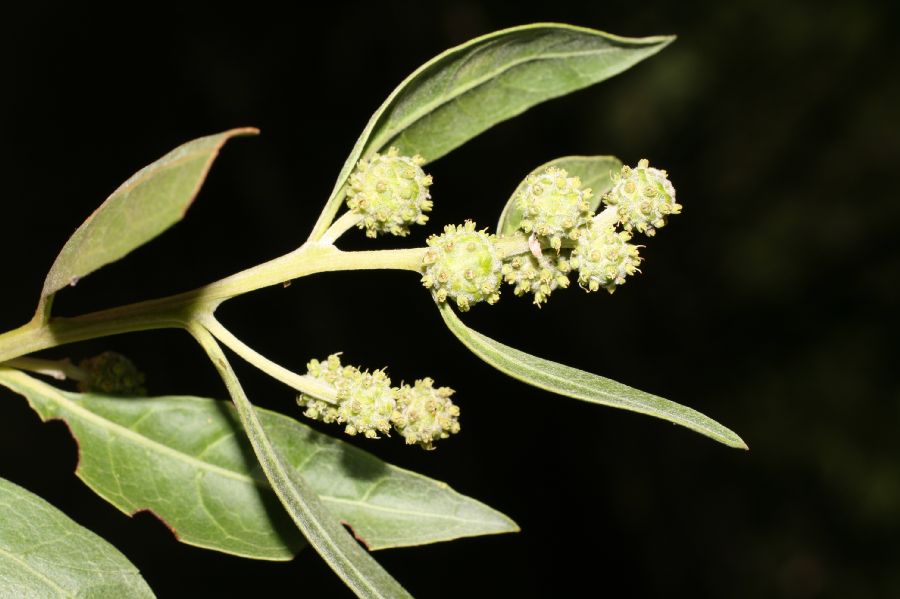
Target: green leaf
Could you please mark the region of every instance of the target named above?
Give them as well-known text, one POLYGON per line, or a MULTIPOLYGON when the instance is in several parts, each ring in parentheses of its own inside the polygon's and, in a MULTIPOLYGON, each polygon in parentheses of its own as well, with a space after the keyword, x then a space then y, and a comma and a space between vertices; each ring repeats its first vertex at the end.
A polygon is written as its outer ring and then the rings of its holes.
MULTIPOLYGON (((599 205, 603 195, 609 191, 613 184, 611 174, 621 170, 622 164, 618 158, 611 156, 567 156, 554 159, 532 170, 528 176, 541 174, 549 168, 554 167, 568 171, 570 177, 578 176, 582 180, 583 186, 591 188, 594 193, 590 201, 592 210, 596 210, 599 205)), ((522 219, 522 213, 516 206, 516 196, 525 185, 526 176, 509 198, 501 214, 497 227, 497 235, 510 235, 516 231, 522 219)))
POLYGON ((370 119, 343 167, 327 204, 310 238, 318 239, 333 219, 342 201, 344 184, 360 158, 393 145, 406 155, 419 153, 429 162, 437 159, 493 126, 547 100, 573 92, 612 77, 662 49, 675 38, 670 36, 625 38, 590 29, 551 23, 538 23, 497 31, 449 49, 418 68, 395 89, 370 119))
POLYGON ((190 330, 204 349, 218 371, 232 398, 243 426, 261 466, 279 499, 296 525, 310 544, 340 578, 358 597, 379 598, 412 597, 409 593, 366 551, 353 539, 302 476, 290 467, 281 452, 272 443, 254 408, 244 392, 224 353, 210 332, 198 326, 190 330))
POLYGON ((104 202, 71 236, 56 259, 45 280, 41 297, 48 297, 68 285, 73 285, 85 276, 107 264, 116 261, 163 232, 182 219, 203 183, 214 159, 226 141, 235 136, 257 134, 258 130, 251 128, 240 128, 196 139, 180 146, 136 173, 111 194, 104 202))
POLYGON ((741 449, 749 449, 742 439, 732 431, 693 409, 597 375, 537 357, 505 345, 481 334, 463 324, 446 302, 439 308, 445 323, 453 334, 474 354, 496 369, 527 384, 558 394, 589 402, 652 416, 683 426, 728 446, 741 449))
POLYGON ((0 597, 155 597, 152 591, 133 564, 113 546, 92 532, 78 524, 46 501, 30 492, 4 479, 0 479, 0 576, 0 597))
MULTIPOLYGON (((148 509, 166 522, 182 542, 247 557, 276 560, 289 560, 302 545, 302 539, 270 490, 229 403, 194 397, 125 398, 65 392, 16 370, 0 368, 0 383, 24 396, 43 419, 63 419, 81 447, 77 474, 91 489, 127 514, 148 509)), ((516 525, 504 515, 429 478, 392 466, 349 444, 320 433, 288 417, 257 408, 260 421, 291 467, 302 473, 329 508, 350 525, 371 550, 423 544, 471 536, 518 531, 516 525)))

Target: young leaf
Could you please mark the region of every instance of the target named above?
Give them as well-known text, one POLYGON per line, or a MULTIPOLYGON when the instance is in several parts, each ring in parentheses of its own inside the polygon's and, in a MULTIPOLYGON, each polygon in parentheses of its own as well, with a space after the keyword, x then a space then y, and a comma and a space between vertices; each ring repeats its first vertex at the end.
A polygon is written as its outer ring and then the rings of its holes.
MULTIPOLYGON (((66 422, 80 446, 77 474, 94 491, 127 514, 149 509, 164 521, 182 542, 246 557, 276 560, 290 560, 302 544, 302 539, 280 506, 255 460, 230 404, 198 397, 127 398, 65 392, 18 371, 0 368, 0 384, 25 396, 44 421, 56 417, 66 422)), ((349 444, 320 433, 288 417, 257 408, 259 419, 291 468, 301 472, 326 505, 373 550, 430 543, 468 536, 518 531, 516 525, 504 515, 447 487, 444 483, 395 467, 349 444)))
POLYGON ((240 128, 196 139, 180 146, 136 173, 111 194, 103 203, 71 236, 56 259, 46 278, 42 293, 42 300, 107 264, 116 261, 163 232, 182 218, 198 192, 218 152, 227 140, 236 136, 256 134, 258 130, 251 128, 240 128))
POLYGON ((0 590, 0 597, 154 597, 153 593, 136 568, 113 546, 92 532, 81 526, 43 499, 0 477, 0 590))
MULTIPOLYGON (((621 170, 622 164, 620 160, 612 156, 567 156, 552 160, 532 170, 529 175, 538 175, 552 167, 567 170, 570 177, 580 177, 584 187, 592 188, 593 194, 590 200, 591 207, 594 211, 599 206, 603 196, 612 186, 611 174, 621 170)), ((516 207, 517 194, 526 184, 525 177, 512 194, 505 205, 498 222, 497 231, 498 235, 508 235, 513 233, 517 230, 522 218, 521 210, 516 207)))
POLYGON ((447 303, 440 306, 440 311, 445 323, 453 334, 473 353, 488 364, 506 374, 530 385, 555 393, 589 402, 657 417, 685 427, 733 448, 748 449, 742 439, 732 431, 693 409, 605 378, 577 369, 531 355, 493 340, 464 325, 447 303))
POLYGON ((217 369, 233 400, 242 424, 262 468, 275 492, 295 524, 311 545, 341 579, 358 597, 377 598, 412 597, 409 593, 365 550, 352 538, 299 473, 289 467, 281 452, 273 445, 216 339, 205 329, 197 327, 191 330, 217 369))
POLYGON ((318 239, 333 219, 343 198, 343 186, 359 159, 393 145, 406 155, 420 154, 429 162, 437 159, 493 126, 545 101, 592 85, 615 75, 659 51, 675 38, 668 36, 625 38, 590 29, 550 23, 538 23, 497 31, 449 49, 418 68, 395 89, 370 119, 342 169, 330 198, 310 238, 318 239))

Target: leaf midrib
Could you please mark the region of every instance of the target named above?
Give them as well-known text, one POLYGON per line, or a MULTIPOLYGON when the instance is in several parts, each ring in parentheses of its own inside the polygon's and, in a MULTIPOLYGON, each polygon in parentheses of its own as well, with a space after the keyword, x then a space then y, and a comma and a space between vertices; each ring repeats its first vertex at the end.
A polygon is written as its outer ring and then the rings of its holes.
POLYGON ((514 60, 486 74, 455 90, 450 94, 441 96, 438 100, 425 104, 406 119, 399 122, 395 127, 377 135, 370 139, 368 146, 377 150, 385 143, 411 127, 430 113, 481 86, 505 72, 527 63, 584 56, 609 52, 616 48, 603 48, 592 50, 542 54, 514 60))
POLYGON ((454 521, 466 524, 476 523, 483 524, 490 524, 495 521, 489 520, 483 520, 465 519, 457 516, 441 515, 433 515, 427 512, 420 512, 389 507, 366 503, 364 501, 337 497, 320 495, 325 500, 335 503, 363 506, 367 509, 372 509, 383 512, 417 516, 443 520, 454 521))

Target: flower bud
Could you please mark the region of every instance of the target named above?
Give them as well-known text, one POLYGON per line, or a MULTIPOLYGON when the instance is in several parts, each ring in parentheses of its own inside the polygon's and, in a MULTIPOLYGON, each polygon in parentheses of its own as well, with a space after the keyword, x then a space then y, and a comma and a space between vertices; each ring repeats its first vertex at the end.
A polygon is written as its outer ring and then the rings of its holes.
POLYGON ((433 449, 433 442, 459 432, 460 428, 458 421, 460 410, 449 398, 455 392, 447 387, 434 388, 432 379, 427 378, 415 381, 414 386, 404 385, 395 390, 396 406, 392 419, 396 429, 404 438, 407 444, 418 444, 427 449, 433 449))
POLYGON ((567 288, 570 282, 568 277, 571 267, 569 260, 565 256, 549 257, 542 254, 539 258, 532 253, 511 256, 503 264, 501 271, 504 281, 514 286, 514 295, 521 296, 531 292, 534 296, 534 304, 539 307, 546 302, 550 294, 557 288, 567 288))
POLYGON ((499 294, 501 262, 495 243, 496 237, 483 231, 476 231, 474 222, 466 221, 462 226, 447 225, 442 235, 433 235, 426 241, 429 247, 423 258, 423 275, 421 280, 424 286, 431 290, 433 296, 438 303, 453 299, 461 311, 467 311, 471 305, 483 301, 492 304, 499 300, 499 294))
POLYGON ((139 371, 133 362, 123 355, 112 351, 107 351, 93 357, 82 360, 77 366, 86 374, 86 379, 79 382, 79 391, 84 392, 90 392, 114 395, 120 395, 143 396, 147 394, 145 386, 145 375, 139 371))
POLYGON ((342 366, 338 354, 333 354, 323 362, 311 360, 308 365, 308 375, 325 383, 333 389, 336 400, 336 405, 304 394, 297 398, 298 404, 306 409, 303 415, 326 422, 336 422, 345 424, 345 432, 351 435, 362 434, 368 438, 377 438, 378 433, 390 433, 390 420, 396 405, 390 380, 382 369, 373 372, 363 371, 353 366, 342 366))
POLYGON ((524 214, 519 226, 524 231, 548 239, 552 248, 559 252, 564 238, 577 239, 582 229, 589 221, 593 212, 589 203, 592 193, 590 188, 582 188, 580 178, 568 176, 567 170, 550 167, 541 175, 530 175, 526 178, 524 188, 517 194, 516 205, 524 214))
POLYGON ((681 213, 682 205, 675 203, 675 190, 668 178, 666 171, 650 167, 647 159, 641 159, 635 169, 624 165, 621 172, 613 175, 614 186, 604 198, 605 203, 616 208, 619 220, 627 231, 634 229, 653 237, 657 229, 665 226, 667 216, 681 213))
POLYGON ((624 283, 626 277, 637 272, 641 259, 638 254, 638 247, 630 243, 631 236, 627 231, 616 232, 613 226, 598 223, 591 227, 579 240, 578 246, 572 251, 571 266, 579 271, 578 283, 586 290, 592 292, 604 288, 610 293, 614 292, 617 286, 624 283))
POLYGON ((360 160, 356 169, 349 179, 347 194, 347 206, 363 216, 358 226, 366 229, 367 237, 375 237, 381 232, 401 236, 408 235, 410 224, 424 224, 428 219, 426 213, 433 207, 428 188, 432 183, 431 176, 425 174, 421 167, 424 161, 421 156, 408 157, 399 155, 399 151, 393 147, 385 154, 374 154, 371 158, 360 160))

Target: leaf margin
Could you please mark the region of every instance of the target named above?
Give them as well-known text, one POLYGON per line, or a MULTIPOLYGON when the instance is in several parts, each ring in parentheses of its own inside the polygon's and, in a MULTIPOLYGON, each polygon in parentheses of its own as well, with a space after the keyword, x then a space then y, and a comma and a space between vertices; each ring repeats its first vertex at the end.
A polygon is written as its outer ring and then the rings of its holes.
POLYGON ((155 238, 183 218, 202 188, 214 162, 224 145, 232 138, 259 134, 259 129, 252 127, 239 127, 217 133, 199 137, 180 144, 162 156, 138 170, 120 185, 81 223, 63 245, 45 277, 41 293, 41 305, 46 304, 57 292, 104 267, 123 258, 133 251, 155 238), (88 269, 66 267, 65 260, 77 245, 81 238, 87 234, 98 216, 121 197, 126 196, 132 189, 136 189, 155 174, 154 167, 165 168, 162 162, 190 144, 195 144, 203 140, 209 140, 213 142, 209 150, 208 155, 190 194, 180 202, 182 206, 181 214, 179 218, 162 230, 143 239, 115 257, 88 269))

